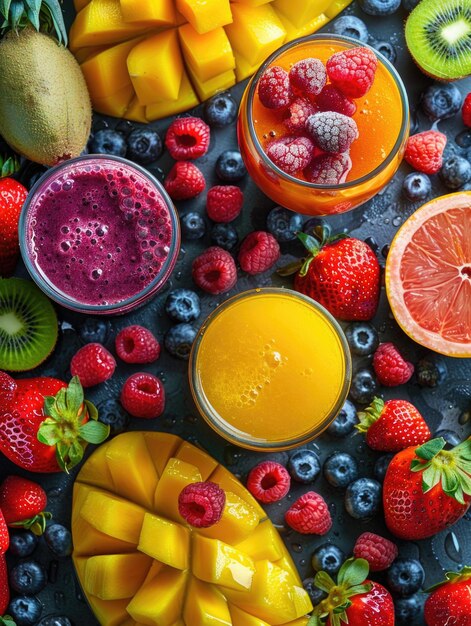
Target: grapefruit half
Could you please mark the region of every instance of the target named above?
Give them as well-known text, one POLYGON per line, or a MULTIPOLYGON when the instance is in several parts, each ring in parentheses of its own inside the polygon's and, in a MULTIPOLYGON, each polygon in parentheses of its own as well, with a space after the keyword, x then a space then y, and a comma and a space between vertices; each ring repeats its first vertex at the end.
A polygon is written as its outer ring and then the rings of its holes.
POLYGON ((395 319, 408 336, 418 343, 434 351, 453 357, 471 357, 471 192, 462 191, 434 199, 421 207, 403 224, 392 241, 386 264, 386 287, 388 299, 395 319))

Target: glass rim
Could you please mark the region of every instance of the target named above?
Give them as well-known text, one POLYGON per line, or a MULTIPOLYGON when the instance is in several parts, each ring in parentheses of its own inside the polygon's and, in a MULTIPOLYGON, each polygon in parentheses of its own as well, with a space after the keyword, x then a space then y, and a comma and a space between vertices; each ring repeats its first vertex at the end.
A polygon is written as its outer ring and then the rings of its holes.
POLYGON ((363 184, 376 177, 389 166, 399 151, 408 128, 409 112, 409 103, 405 86, 398 72, 388 59, 370 45, 350 37, 326 33, 317 33, 295 39, 285 44, 273 52, 262 64, 252 78, 247 88, 247 98, 245 106, 250 137, 258 155, 266 166, 276 173, 279 177, 296 184, 307 189, 326 191, 339 191, 349 189, 363 184), (334 185, 326 185, 308 182, 283 171, 266 155, 255 131, 253 120, 253 100, 258 82, 265 69, 283 53, 299 45, 312 41, 322 39, 347 44, 351 48, 360 46, 370 49, 391 75, 399 91, 402 107, 402 117, 401 126, 396 140, 388 155, 375 169, 359 178, 334 185))
POLYGON ((156 289, 168 273, 172 271, 177 259, 180 243, 180 226, 177 212, 170 197, 164 187, 152 173, 140 165, 125 158, 113 155, 99 154, 88 154, 69 159, 49 169, 38 179, 29 192, 20 214, 18 227, 20 252, 26 268, 31 277, 46 295, 62 306, 83 313, 110 313, 128 310, 142 301, 156 289), (169 213, 174 235, 167 258, 155 278, 146 287, 127 299, 107 305, 93 305, 80 302, 58 290, 39 271, 30 258, 29 247, 27 240, 28 214, 36 193, 40 187, 59 172, 67 167, 81 162, 98 161, 114 161, 137 171, 152 183, 161 195, 169 213))
POLYGON ((233 444, 256 451, 275 451, 289 449, 311 441, 320 435, 336 417, 346 401, 350 387, 352 375, 352 358, 346 337, 342 328, 337 320, 320 304, 308 296, 292 289, 272 286, 248 289, 232 296, 219 305, 206 316, 193 342, 189 360, 188 376, 191 392, 196 405, 202 417, 212 428, 215 432, 233 444), (328 415, 318 424, 308 432, 302 433, 293 438, 275 442, 248 436, 243 437, 241 431, 231 426, 220 416, 207 399, 204 393, 198 376, 197 363, 198 353, 205 331, 212 321, 228 308, 238 301, 267 293, 291 297, 307 304, 326 319, 332 327, 339 341, 341 351, 344 358, 344 380, 339 390, 338 399, 328 415))

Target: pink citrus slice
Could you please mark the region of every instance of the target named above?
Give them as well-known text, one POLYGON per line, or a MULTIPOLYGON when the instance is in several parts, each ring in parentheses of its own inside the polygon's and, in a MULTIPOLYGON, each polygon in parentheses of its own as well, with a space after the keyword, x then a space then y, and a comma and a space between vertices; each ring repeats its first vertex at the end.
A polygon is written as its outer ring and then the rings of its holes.
POLYGON ((463 191, 434 199, 417 210, 401 227, 392 242, 386 264, 386 286, 388 298, 394 316, 401 327, 411 339, 432 350, 452 357, 471 357, 471 193, 463 191))

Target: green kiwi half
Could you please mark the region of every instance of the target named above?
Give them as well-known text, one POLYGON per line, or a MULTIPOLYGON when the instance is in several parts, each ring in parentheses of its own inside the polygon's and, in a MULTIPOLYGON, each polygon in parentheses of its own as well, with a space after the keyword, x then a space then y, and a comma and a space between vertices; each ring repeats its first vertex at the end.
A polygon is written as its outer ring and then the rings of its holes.
POLYGON ((18 278, 0 279, 0 369, 10 371, 24 371, 33 369, 45 360, 52 351, 57 341, 58 331, 58 323, 56 314, 52 305, 45 295, 30 281, 18 278))
POLYGON ((413 10, 408 17, 405 27, 405 35, 408 48, 415 61, 424 73, 438 79, 447 81, 463 78, 471 74, 471 2, 467 0, 422 0, 413 10))

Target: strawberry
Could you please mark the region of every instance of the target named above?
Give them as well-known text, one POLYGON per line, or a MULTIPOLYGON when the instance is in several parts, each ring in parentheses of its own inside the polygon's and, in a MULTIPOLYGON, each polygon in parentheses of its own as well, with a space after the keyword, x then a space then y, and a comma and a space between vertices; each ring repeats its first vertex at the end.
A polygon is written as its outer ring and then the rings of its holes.
MULTIPOLYGON (((370 320, 374 315, 378 306, 380 287, 380 268, 376 256, 370 247, 361 240, 343 235, 344 234, 331 237, 329 227, 315 229, 313 237, 301 232, 297 235, 310 254, 304 261, 294 280, 295 289, 319 302, 335 317, 342 320, 370 320)), ((293 269, 292 265, 279 272, 285 275, 293 269)))
POLYGON ((408 540, 417 540, 432 536, 459 520, 467 511, 471 503, 471 439, 466 440, 451 450, 444 450, 446 443, 443 438, 435 438, 418 447, 409 447, 395 455, 388 466, 383 486, 383 501, 386 525, 395 536, 408 540))
POLYGON ((3 513, 4 519, 7 525, 11 527, 19 527, 29 529, 35 534, 40 535, 44 532, 46 525, 46 521, 53 516, 49 513, 44 511, 47 504, 47 497, 45 491, 39 484, 24 478, 17 476, 8 476, 0 485, 0 508, 3 513))
POLYGON ((368 579, 369 568, 367 560, 350 558, 341 567, 337 576, 337 584, 325 571, 317 572, 314 581, 315 586, 326 592, 328 596, 315 607, 307 626, 340 626, 346 622, 350 626, 394 626, 395 622, 393 599, 385 587, 368 579))
POLYGON ((109 426, 97 421, 98 414, 94 405, 84 399, 83 390, 77 377, 72 378, 69 385, 59 379, 44 377, 15 380, 0 371, 0 451, 18 466, 33 472, 54 472, 62 470, 67 472, 81 461, 87 443, 101 443, 109 435, 109 426))
POLYGON ((15 268, 19 255, 18 228, 18 224, 20 212, 28 192, 25 187, 15 180, 11 178, 2 178, 0 181, 0 276, 8 276, 12 274, 15 268))
POLYGON ((4 554, 8 550, 9 546, 9 534, 7 524, 5 518, 1 509, 0 510, 0 555, 4 554))
POLYGON ((424 616, 428 626, 442 626, 448 624, 451 626, 469 626, 471 623, 471 567, 465 566, 460 573, 448 572, 446 575, 446 580, 434 586, 428 591, 433 591, 425 602, 424 611, 424 616))
POLYGON ((422 444, 429 440, 431 436, 429 428, 423 417, 415 407, 407 401, 399 399, 384 401, 376 396, 369 407, 358 413, 359 421, 356 427, 359 432, 366 434, 366 442, 371 449, 383 451, 397 452, 409 446, 422 444))
MULTIPOLYGON (((0 615, 4 614, 8 606, 10 599, 8 576, 6 560, 4 554, 0 554, 0 615)), ((10 626, 9 622, 5 620, 7 619, 6 615, 4 620, 1 616, 0 619, 0 624, 4 624, 10 626)), ((11 622, 11 626, 14 626, 14 622, 11 622)))

